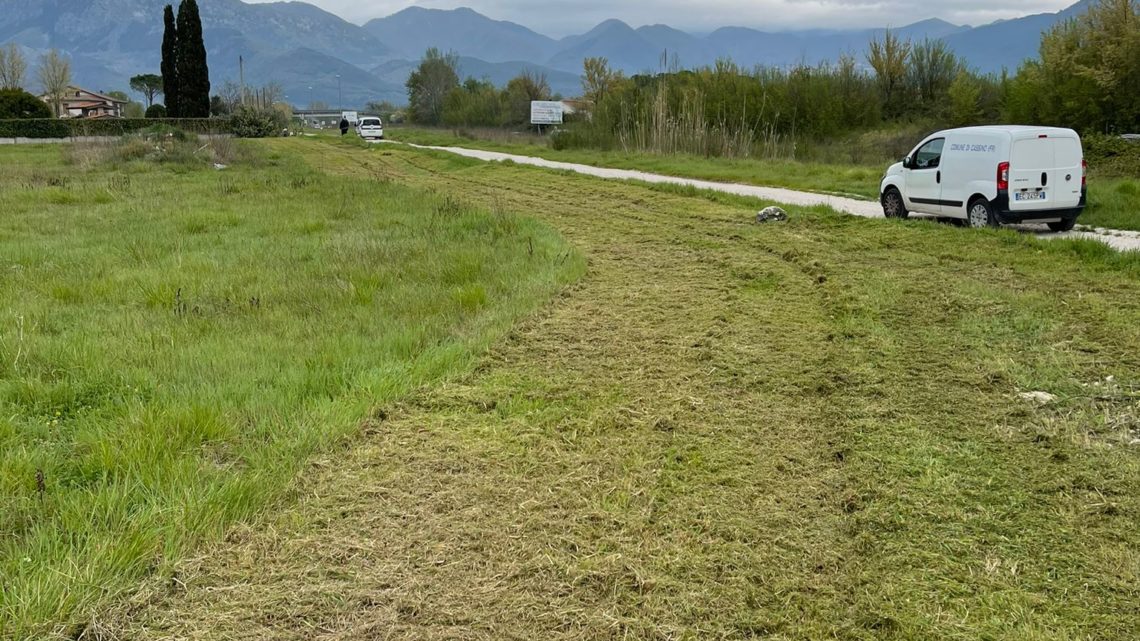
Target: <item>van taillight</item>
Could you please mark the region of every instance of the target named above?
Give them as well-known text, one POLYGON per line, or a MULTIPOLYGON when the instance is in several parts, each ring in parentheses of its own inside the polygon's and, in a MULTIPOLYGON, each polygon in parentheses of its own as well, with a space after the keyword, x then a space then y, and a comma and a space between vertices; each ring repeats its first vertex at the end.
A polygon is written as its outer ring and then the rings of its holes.
POLYGON ((997 188, 999 191, 1004 190, 1008 190, 1009 184, 1009 174, 1010 164, 1007 162, 1003 162, 998 165, 997 172, 997 188))
POLYGON ((1082 187, 1085 187, 1087 185, 1087 181, 1088 165, 1087 160, 1082 159, 1082 187))

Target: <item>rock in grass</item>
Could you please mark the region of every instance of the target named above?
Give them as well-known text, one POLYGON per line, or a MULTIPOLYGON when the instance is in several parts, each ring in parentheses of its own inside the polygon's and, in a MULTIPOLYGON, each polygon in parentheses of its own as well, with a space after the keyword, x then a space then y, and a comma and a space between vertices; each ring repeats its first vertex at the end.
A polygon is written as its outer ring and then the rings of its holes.
POLYGON ((1024 400, 1036 403, 1042 405, 1050 404, 1056 400, 1056 396, 1047 392, 1041 391, 1022 392, 1018 396, 1024 400))
POLYGON ((786 221, 788 218, 787 213, 780 207, 771 206, 762 210, 757 214, 756 221, 757 223, 761 223, 779 221, 786 221))

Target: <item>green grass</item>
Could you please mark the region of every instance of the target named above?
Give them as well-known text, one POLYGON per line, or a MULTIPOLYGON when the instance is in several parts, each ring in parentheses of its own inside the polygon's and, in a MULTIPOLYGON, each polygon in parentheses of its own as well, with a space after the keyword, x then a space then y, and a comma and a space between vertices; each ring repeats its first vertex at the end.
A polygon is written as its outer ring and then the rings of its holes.
MULTIPOLYGON (((876 200, 880 180, 889 162, 873 165, 851 164, 833 164, 779 160, 711 158, 586 150, 554 150, 542 138, 532 135, 514 136, 494 130, 476 130, 460 135, 451 130, 398 127, 388 128, 389 139, 426 145, 467 147, 542 157, 553 160, 605 167, 628 169, 707 180, 778 187, 876 200)), ((1089 205, 1078 220, 1082 224, 1113 229, 1140 230, 1140 180, 1133 178, 1101 177, 1094 164, 1090 180, 1089 205)))
POLYGON ((652 187, 395 147, 281 140, 273 145, 305 156, 313 166, 341 175, 376 175, 509 211, 528 211, 561 231, 589 260, 586 277, 511 331, 469 375, 429 388, 387 408, 385 421, 360 437, 356 447, 302 479, 299 502, 234 531, 229 541, 176 568, 182 585, 156 582, 100 620, 112 638, 392 638, 898 640, 1134 640, 1140 634, 1140 332, 1140 258, 1091 241, 1044 241, 1008 230, 968 230, 926 221, 866 220, 792 206, 788 223, 754 224, 757 201, 666 186, 652 187), (1041 406, 1017 396, 1033 390, 1057 395, 1041 406))
MULTIPOLYGON (((877 199, 878 183, 884 167, 836 165, 790 161, 694 157, 690 156, 661 156, 649 154, 575 149, 569 150, 555 150, 545 144, 543 139, 527 135, 515 137, 499 136, 490 139, 458 135, 448 130, 395 127, 386 132, 391 140, 427 145, 470 147, 547 158, 553 160, 596 166, 635 170, 723 182, 731 182, 782 187, 868 199, 877 199)), ((481 129, 472 136, 486 135, 481 129)))
POLYGON ((277 500, 306 461, 357 433, 372 411, 417 388, 461 373, 507 328, 583 270, 578 256, 550 228, 502 209, 478 207, 459 197, 396 184, 382 174, 331 175, 312 169, 296 154, 243 146, 238 163, 220 172, 191 152, 166 154, 170 161, 138 160, 154 148, 131 140, 112 150, 78 149, 65 161, 61 147, 0 147, 0 442, 0 638, 69 637, 82 630, 71 628, 119 594, 277 500))
POLYGON ((1098 178, 1094 173, 1089 180, 1089 205, 1078 220, 1082 224, 1111 229, 1132 230, 1140 230, 1140 178, 1098 178))

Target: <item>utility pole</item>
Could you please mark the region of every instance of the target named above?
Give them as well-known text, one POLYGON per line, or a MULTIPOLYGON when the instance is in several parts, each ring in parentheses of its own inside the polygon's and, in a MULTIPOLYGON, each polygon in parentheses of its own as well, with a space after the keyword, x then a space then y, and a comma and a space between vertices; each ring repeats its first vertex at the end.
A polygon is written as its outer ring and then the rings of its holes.
POLYGON ((244 57, 239 55, 239 81, 241 96, 241 102, 242 106, 246 106, 246 92, 244 80, 244 57))
POLYGON ((338 110, 343 111, 343 98, 341 86, 341 75, 336 73, 336 77, 338 82, 338 110))

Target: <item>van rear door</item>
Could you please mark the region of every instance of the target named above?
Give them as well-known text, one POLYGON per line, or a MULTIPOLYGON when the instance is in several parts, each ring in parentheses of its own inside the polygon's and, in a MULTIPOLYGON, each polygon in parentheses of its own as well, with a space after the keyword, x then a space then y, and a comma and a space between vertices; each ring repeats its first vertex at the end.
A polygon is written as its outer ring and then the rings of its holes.
POLYGON ((1051 130, 1016 132, 1013 137, 1010 156, 1009 183, 1009 205, 1011 211, 1027 211, 1071 208, 1079 205, 1082 168, 1082 153, 1079 140, 1073 132, 1055 129, 1051 130))
POLYGON ((1054 201, 1056 207, 1078 207, 1080 203, 1083 174, 1083 152, 1079 138, 1074 132, 1071 136, 1061 135, 1053 137, 1055 165, 1053 180, 1056 190, 1056 197, 1054 201))

